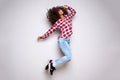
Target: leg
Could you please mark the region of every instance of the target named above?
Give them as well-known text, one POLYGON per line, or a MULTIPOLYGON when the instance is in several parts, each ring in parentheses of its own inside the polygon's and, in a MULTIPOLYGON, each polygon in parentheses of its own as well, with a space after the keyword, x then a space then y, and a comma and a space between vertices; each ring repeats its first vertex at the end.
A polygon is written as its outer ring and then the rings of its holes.
POLYGON ((56 66, 63 63, 67 62, 71 60, 71 56, 70 45, 69 46, 70 40, 68 39, 59 39, 58 42, 60 48, 64 54, 65 55, 61 58, 54 61, 50 60, 48 64, 46 65, 45 70, 48 70, 49 69, 51 75, 53 75, 54 70, 56 70, 55 66, 56 66))
POLYGON ((64 56, 56 60, 55 61, 53 64, 55 63, 55 67, 56 66, 63 63, 67 62, 71 60, 71 56, 72 56, 69 44, 69 39, 59 39, 58 43, 60 48, 64 54, 64 56))

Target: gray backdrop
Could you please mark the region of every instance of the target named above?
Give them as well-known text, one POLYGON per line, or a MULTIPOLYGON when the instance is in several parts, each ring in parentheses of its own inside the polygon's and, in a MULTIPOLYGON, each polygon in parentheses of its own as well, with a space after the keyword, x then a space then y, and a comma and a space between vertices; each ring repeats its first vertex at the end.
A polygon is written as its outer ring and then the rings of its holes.
POLYGON ((119 10, 120 5, 120 1, 118 0, 62 0, 0 0, 0 80, 120 80, 120 18, 119 13, 120 15, 120 8, 119 10), (46 17, 46 13, 48 9, 54 6, 61 5, 63 5, 66 4, 74 8, 77 12, 76 16, 73 19, 73 34, 71 38, 72 61, 66 64, 59 66, 52 77, 48 75, 46 71, 44 71, 44 68, 46 64, 47 64, 49 59, 56 59, 61 57, 62 55, 58 47, 57 42, 57 38, 59 34, 59 33, 55 32, 47 39, 46 40, 37 42, 37 40, 36 40, 38 36, 43 34, 52 26, 50 26, 46 17))

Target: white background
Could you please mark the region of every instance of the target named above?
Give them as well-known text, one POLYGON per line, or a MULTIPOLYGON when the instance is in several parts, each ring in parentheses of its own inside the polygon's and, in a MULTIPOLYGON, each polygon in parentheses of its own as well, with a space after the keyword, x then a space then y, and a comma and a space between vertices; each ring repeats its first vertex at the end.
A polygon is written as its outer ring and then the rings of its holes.
POLYGON ((120 5, 120 1, 118 0, 62 0, 0 0, 0 80, 120 80, 120 18, 119 13, 120 15, 120 8, 119 10, 120 5), (56 32, 51 35, 48 39, 41 41, 38 42, 37 39, 38 36, 43 34, 51 27, 48 22, 46 15, 48 9, 54 6, 61 5, 59 6, 63 5, 66 4, 72 7, 76 10, 77 13, 73 19, 73 34, 71 38, 72 61, 66 64, 59 67, 58 67, 53 76, 49 76, 45 70, 44 69, 45 65, 47 64, 49 59, 56 59, 61 57, 62 55, 58 47, 57 40, 59 33, 56 32))

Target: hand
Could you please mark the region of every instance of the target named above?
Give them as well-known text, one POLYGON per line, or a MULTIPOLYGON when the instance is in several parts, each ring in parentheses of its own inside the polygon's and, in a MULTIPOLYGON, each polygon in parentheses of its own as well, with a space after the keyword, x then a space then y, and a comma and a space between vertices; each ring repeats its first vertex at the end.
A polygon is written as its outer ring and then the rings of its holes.
POLYGON ((64 5, 64 8, 67 9, 69 7, 66 5, 64 5))
POLYGON ((42 36, 38 36, 37 41, 38 39, 38 41, 43 39, 43 37, 42 36))

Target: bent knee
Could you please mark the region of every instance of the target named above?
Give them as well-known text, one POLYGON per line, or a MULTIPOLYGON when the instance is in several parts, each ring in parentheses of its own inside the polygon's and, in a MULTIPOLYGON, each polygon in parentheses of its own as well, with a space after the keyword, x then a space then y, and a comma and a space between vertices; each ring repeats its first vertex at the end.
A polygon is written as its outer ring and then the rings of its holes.
POLYGON ((70 61, 71 61, 72 57, 71 56, 67 56, 67 60, 70 61))

